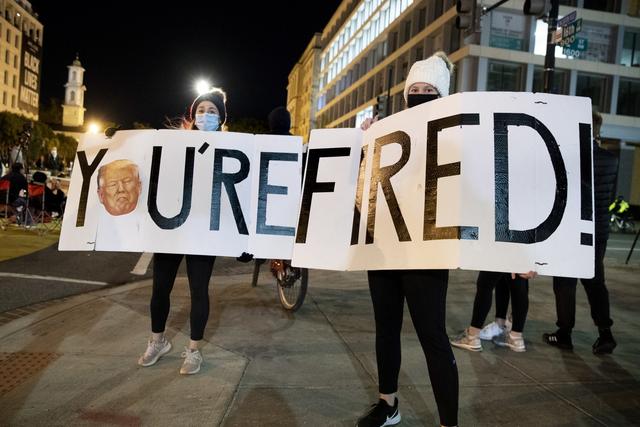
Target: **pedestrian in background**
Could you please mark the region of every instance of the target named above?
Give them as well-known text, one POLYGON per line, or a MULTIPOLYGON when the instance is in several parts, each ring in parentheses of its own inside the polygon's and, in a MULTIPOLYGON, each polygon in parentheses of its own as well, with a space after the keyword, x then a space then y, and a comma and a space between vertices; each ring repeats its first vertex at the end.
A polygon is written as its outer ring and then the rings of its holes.
MULTIPOLYGON (((609 232, 609 206, 617 176, 617 158, 613 153, 601 147, 600 132, 602 117, 599 113, 593 112, 593 152, 595 224, 595 255, 594 278, 580 280, 586 292, 591 311, 591 316, 598 329, 599 336, 592 346, 592 353, 597 354, 611 354, 617 345, 612 335, 611 328, 613 321, 610 316, 609 296, 605 281, 604 260, 609 232)), ((543 341, 550 345, 567 350, 574 349, 571 337, 572 330, 575 325, 575 313, 577 278, 553 277, 553 288, 556 300, 557 323, 558 329, 555 333, 543 333, 543 341)))

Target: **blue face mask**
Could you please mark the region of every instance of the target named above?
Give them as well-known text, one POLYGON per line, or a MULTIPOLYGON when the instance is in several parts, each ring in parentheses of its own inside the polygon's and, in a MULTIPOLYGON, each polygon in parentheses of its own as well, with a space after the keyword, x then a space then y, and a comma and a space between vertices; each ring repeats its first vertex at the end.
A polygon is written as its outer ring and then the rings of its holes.
POLYGON ((220 119, 219 115, 212 113, 196 113, 195 118, 195 125, 199 130, 206 131, 215 131, 219 129, 220 123, 220 119))

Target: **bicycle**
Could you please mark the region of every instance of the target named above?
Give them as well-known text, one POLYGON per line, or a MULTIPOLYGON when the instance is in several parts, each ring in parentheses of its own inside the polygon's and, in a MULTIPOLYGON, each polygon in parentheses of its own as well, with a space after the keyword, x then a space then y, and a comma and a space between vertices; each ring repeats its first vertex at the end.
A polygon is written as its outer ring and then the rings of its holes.
POLYGON ((635 230, 635 225, 633 220, 627 216, 623 216, 616 213, 612 213, 610 218, 610 222, 609 226, 611 232, 621 232, 625 233, 628 232, 633 233, 635 230))
MULTIPOLYGON (((302 305, 307 292, 308 280, 308 269, 302 268, 292 267, 289 260, 272 260, 270 264, 272 274, 276 280, 276 285, 278 292, 280 302, 283 308, 290 312, 296 312, 302 305)), ((254 268, 252 280, 252 287, 256 287, 259 275, 261 265, 268 261, 263 259, 256 259, 254 263, 254 268)))

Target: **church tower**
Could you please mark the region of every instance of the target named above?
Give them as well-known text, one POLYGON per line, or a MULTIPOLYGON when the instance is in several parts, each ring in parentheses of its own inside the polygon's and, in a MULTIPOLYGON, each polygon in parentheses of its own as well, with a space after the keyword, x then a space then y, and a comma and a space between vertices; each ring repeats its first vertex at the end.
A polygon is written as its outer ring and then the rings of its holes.
POLYGON ((63 115, 62 124, 66 127, 81 127, 84 123, 84 116, 85 108, 83 107, 84 101, 84 93, 87 89, 83 84, 83 74, 85 70, 82 66, 77 55, 74 61, 68 68, 68 81, 65 85, 65 101, 63 105, 63 115))

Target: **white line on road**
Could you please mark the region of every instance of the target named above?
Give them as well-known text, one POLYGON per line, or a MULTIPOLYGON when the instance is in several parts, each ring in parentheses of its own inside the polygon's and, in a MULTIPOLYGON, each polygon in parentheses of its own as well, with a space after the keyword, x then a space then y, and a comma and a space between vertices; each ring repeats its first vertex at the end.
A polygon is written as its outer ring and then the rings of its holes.
POLYGON ((31 275, 26 274, 14 273, 0 272, 0 277, 6 277, 17 278, 30 279, 50 281, 55 281, 71 283, 87 284, 89 285, 104 286, 109 284, 107 282, 93 281, 51 276, 31 275))
POLYGON ((144 252, 140 257, 137 263, 134 268, 130 273, 136 275, 145 275, 147 271, 150 262, 152 258, 153 254, 151 253, 144 252))

